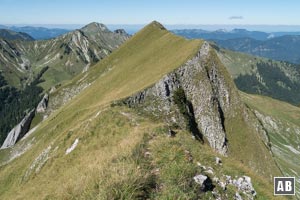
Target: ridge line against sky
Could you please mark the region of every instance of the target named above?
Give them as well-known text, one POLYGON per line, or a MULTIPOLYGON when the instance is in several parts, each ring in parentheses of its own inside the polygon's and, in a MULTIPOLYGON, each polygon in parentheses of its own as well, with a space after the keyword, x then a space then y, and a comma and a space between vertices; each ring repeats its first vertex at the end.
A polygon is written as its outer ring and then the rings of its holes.
POLYGON ((145 24, 155 19, 165 24, 253 24, 284 25, 299 25, 300 14, 299 9, 300 5, 300 1, 296 0, 287 0, 283 1, 275 0, 251 0, 246 1, 234 0, 160 0, 111 0, 107 1, 95 0, 8 0, 0 0, 1 9, 0 16, 0 24, 86 24, 93 21, 100 21, 106 24, 145 24))
MULTIPOLYGON (((200 29, 208 31, 214 31, 222 29, 226 31, 230 31, 234 29, 246 29, 250 31, 259 31, 272 33, 275 32, 300 32, 300 25, 250 25, 220 24, 186 24, 182 25, 178 24, 173 25, 169 24, 163 24, 168 30, 183 29, 200 29)), ((56 28, 61 29, 65 29, 70 30, 79 29, 83 27, 88 24, 0 24, 0 29, 3 28, 5 29, 13 26, 20 27, 27 27, 25 26, 33 27, 56 28)), ((148 24, 105 24, 110 30, 123 29, 127 32, 132 34, 138 31, 148 24)), ((98 23, 103 23, 99 21, 98 23)))
POLYGON ((67 23, 73 29, 92 22, 98 22, 117 27, 122 25, 129 26, 142 26, 154 20, 157 20, 170 29, 196 28, 210 30, 222 29, 245 28, 251 30, 270 31, 300 31, 300 1, 296 0, 287 0, 283 1, 275 0, 249 0, 245 1, 237 0, 153 0, 109 0, 109 1, 95 0, 0 0, 0 5, 1 9, 0 16, 0 24, 34 25, 38 24, 42 26, 55 27, 66 28, 67 23))

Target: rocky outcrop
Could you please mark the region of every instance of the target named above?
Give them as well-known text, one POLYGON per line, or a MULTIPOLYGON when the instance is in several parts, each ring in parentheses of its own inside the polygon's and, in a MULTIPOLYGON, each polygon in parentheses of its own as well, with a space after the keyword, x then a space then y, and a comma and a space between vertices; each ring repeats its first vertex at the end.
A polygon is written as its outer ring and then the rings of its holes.
POLYGON ((126 37, 130 37, 130 35, 123 29, 117 29, 113 32, 115 33, 126 37))
POLYGON ((42 99, 39 103, 36 109, 36 112, 39 113, 44 113, 46 111, 49 99, 49 95, 47 94, 45 94, 42 99))
POLYGON ((251 194, 252 196, 256 196, 256 192, 253 187, 252 185, 251 178, 247 176, 242 176, 244 177, 241 177, 236 180, 234 180, 232 181, 233 185, 235 185, 238 189, 240 191, 244 193, 251 194))
POLYGON ((200 185, 200 190, 203 191, 212 191, 214 187, 211 180, 208 176, 203 175, 199 174, 201 175, 197 175, 193 177, 194 181, 198 184, 200 185))
POLYGON ((239 177, 237 176, 233 177, 229 175, 216 173, 213 171, 215 170, 220 172, 220 166, 218 166, 218 163, 216 168, 213 168, 209 166, 205 166, 198 162, 197 161, 197 165, 201 168, 202 174, 197 175, 193 177, 194 181, 199 185, 200 185, 200 190, 205 192, 210 190, 211 191, 212 189, 212 194, 214 195, 215 199, 234 199, 239 200, 243 199, 240 194, 242 194, 245 199, 254 200, 257 194, 255 189, 252 184, 251 177, 247 176, 243 176, 239 177), (226 193, 227 190, 228 192, 228 188, 234 189, 235 193, 235 195, 231 198, 226 193), (226 194, 224 197, 224 193, 226 194), (211 176, 212 178, 209 177, 211 176))
POLYGON ((195 125, 201 135, 205 137, 211 146, 221 154, 226 155, 228 147, 226 136, 226 130, 225 121, 227 117, 230 118, 235 113, 236 103, 238 96, 236 92, 232 88, 234 86, 230 79, 228 79, 225 70, 215 57, 215 53, 207 42, 205 42, 195 57, 189 60, 183 65, 174 71, 166 75, 153 86, 137 93, 122 101, 131 107, 143 107, 144 110, 150 112, 156 116, 164 116, 165 120, 170 124, 175 123, 180 126, 184 123, 184 119, 174 102, 174 94, 181 87, 188 102, 188 111, 195 120, 195 125))
POLYGON ((25 135, 28 131, 30 127, 31 122, 35 114, 35 110, 33 109, 24 117, 22 121, 11 130, 5 140, 1 147, 1 149, 7 148, 12 146, 25 135))

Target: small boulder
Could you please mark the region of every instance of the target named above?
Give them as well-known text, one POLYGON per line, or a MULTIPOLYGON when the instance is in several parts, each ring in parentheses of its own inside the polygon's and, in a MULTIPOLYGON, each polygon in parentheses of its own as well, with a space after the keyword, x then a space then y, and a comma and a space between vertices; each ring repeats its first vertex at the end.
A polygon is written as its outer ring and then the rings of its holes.
POLYGON ((217 166, 218 165, 222 165, 222 160, 218 157, 216 157, 215 159, 216 161, 217 166))
POLYGON ((56 91, 56 87, 54 86, 52 86, 49 92, 51 94, 55 92, 56 91))
POLYGON ((233 181, 233 182, 238 189, 238 190, 243 192, 244 193, 249 194, 253 196, 256 196, 256 192, 253 187, 252 185, 251 178, 247 176, 244 176, 239 178, 235 181, 233 181))
POLYGON ((219 182, 219 178, 217 177, 213 177, 213 179, 212 180, 217 183, 219 182))
POLYGON ((233 182, 232 178, 230 177, 232 176, 226 175, 225 174, 227 184, 232 184, 233 182))
POLYGON ((211 180, 208 176, 203 175, 199 174, 201 175, 197 175, 194 177, 193 178, 196 183, 200 185, 200 190, 205 192, 208 191, 212 191, 214 187, 211 180))
POLYGON ((150 157, 151 153, 148 151, 147 151, 144 153, 144 157, 150 157))
POLYGON ((171 137, 175 137, 176 133, 176 132, 170 129, 168 129, 168 136, 171 137))
POLYGON ((205 173, 213 175, 214 174, 213 170, 209 169, 205 171, 205 173))
POLYGON ((194 177, 193 178, 197 184, 202 185, 203 185, 205 180, 207 180, 208 177, 204 175, 197 175, 194 177))
POLYGON ((221 188, 225 191, 227 189, 226 186, 227 186, 226 182, 219 181, 221 182, 218 183, 221 188))

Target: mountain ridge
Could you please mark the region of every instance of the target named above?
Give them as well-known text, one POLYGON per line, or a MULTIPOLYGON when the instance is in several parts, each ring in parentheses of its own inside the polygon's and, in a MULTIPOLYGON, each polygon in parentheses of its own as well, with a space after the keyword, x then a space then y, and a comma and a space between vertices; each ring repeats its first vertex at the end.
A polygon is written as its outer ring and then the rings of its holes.
POLYGON ((2 50, 0 52, 0 77, 4 79, 4 84, 1 83, 0 97, 3 101, 0 110, 2 119, 0 123, 1 134, 0 139, 1 143, 5 139, 7 134, 20 122, 25 115, 27 110, 35 108, 45 92, 58 85, 71 79, 78 74, 88 70, 89 67, 106 57, 128 39, 130 36, 123 32, 119 33, 115 33, 107 30, 103 31, 100 25, 95 24, 93 29, 91 25, 83 30, 76 30, 54 39, 42 41, 13 41, 0 39, 0 45, 2 50))
POLYGON ((0 29, 0 37, 7 40, 19 40, 28 41, 32 41, 35 39, 28 34, 23 32, 16 32, 11 30, 5 29, 0 29))
MULTIPOLYGON (((1 69, 7 80, 10 84, 19 87, 21 83, 18 79, 30 79, 34 73, 36 73, 44 67, 49 66, 52 74, 57 74, 58 81, 53 76, 50 84, 56 84, 61 81, 71 77, 92 65, 106 56, 127 39, 130 37, 126 34, 115 34, 105 29, 98 28, 91 30, 92 25, 90 23, 90 27, 85 27, 82 29, 73 31, 54 39, 44 41, 24 42, 13 42, 0 40, 4 50, 1 54, 0 62, 2 63, 1 69), (94 35, 93 31, 98 31, 98 33, 94 35), (64 55, 69 57, 64 59, 64 55), (60 74, 57 72, 63 72, 60 74)), ((49 71, 44 75, 51 73, 49 71)))
POLYGON ((239 90, 252 94, 256 94, 269 96, 273 98, 288 102, 294 105, 299 106, 300 99, 298 95, 299 91, 300 75, 299 66, 295 64, 287 62, 273 60, 266 58, 254 56, 249 54, 241 53, 220 48, 214 45, 219 57, 222 61, 230 73, 236 84, 239 90))
POLYGON ((219 46, 233 50, 251 54, 254 55, 268 58, 276 60, 286 61, 298 64, 300 63, 299 51, 297 47, 299 46, 300 42, 300 35, 285 35, 287 36, 282 36, 269 39, 265 41, 259 41, 254 39, 248 38, 244 38, 225 40, 214 40, 219 46))
MULTIPOLYGON (((86 83, 87 87, 54 112, 27 137, 12 148, 0 151, 1 168, 0 173, 0 195, 4 198, 16 197, 21 198, 97 198, 146 198, 150 197, 162 199, 168 198, 175 199, 181 197, 208 198, 216 195, 220 198, 233 198, 237 193, 251 199, 255 195, 264 198, 272 197, 271 177, 280 173, 274 162, 267 145, 263 144, 263 137, 259 131, 261 127, 254 117, 241 102, 237 91, 228 73, 214 51, 206 42, 199 40, 188 40, 174 35, 155 23, 150 23, 109 56, 84 73, 79 74, 67 84, 58 89, 53 95, 65 90, 80 83, 86 83), (229 147, 230 158, 222 157, 223 165, 215 164, 215 156, 221 155, 208 148, 208 143, 202 144, 192 138, 189 130, 171 127, 178 134, 174 138, 167 136, 169 125, 164 122, 163 115, 157 115, 141 103, 141 110, 118 104, 119 100, 132 97, 136 94, 152 88, 154 92, 144 96, 153 108, 159 110, 163 108, 159 102, 173 102, 172 98, 156 92, 175 95, 178 81, 186 94, 186 99, 196 105, 194 115, 199 117, 199 113, 211 120, 197 120, 203 132, 211 126, 210 122, 201 124, 201 122, 217 120, 224 121, 229 147), (242 190, 232 184, 224 185, 229 190, 223 190, 220 182, 227 180, 226 176, 237 177, 251 175, 250 182, 252 188, 251 177, 258 194, 254 191, 242 190), (203 190, 194 179, 199 174, 205 174, 216 188, 217 194, 213 194, 212 190, 203 190), (211 174, 202 170, 209 165, 220 181, 214 180, 211 174), (249 128, 258 125, 254 133, 249 128), (22 193, 18 192, 17 186, 22 187, 22 193), (231 111, 227 104, 236 108, 231 111), (223 91, 229 91, 228 98, 223 91), (262 174, 266 179, 257 178, 262 174), (171 83, 166 88, 164 82, 171 83), (264 191, 259 185, 269 189, 264 191), (270 162, 258 162, 266 159, 270 162), (63 187, 58 183, 65 183, 63 187), (199 57, 205 60, 199 61, 199 57), (179 185, 177 180, 181 180, 179 185)), ((186 112, 180 112, 180 106, 173 105, 173 110, 184 117, 186 112)), ((211 130, 211 134, 218 138, 218 131, 211 130)), ((179 96, 179 100, 183 102, 184 109, 186 101, 179 96)), ((50 103, 54 97, 50 95, 50 103)))

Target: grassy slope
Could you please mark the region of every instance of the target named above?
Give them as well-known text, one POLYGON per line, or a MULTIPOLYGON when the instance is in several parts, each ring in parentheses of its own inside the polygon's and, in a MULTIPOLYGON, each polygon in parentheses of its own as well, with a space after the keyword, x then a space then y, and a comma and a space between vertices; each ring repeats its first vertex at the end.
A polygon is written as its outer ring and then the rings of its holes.
POLYGON ((295 78, 295 75, 292 74, 298 71, 295 69, 296 65, 287 62, 283 62, 269 59, 267 58, 255 56, 240 52, 233 51, 225 49, 219 49, 219 51, 217 51, 219 57, 222 61, 233 78, 237 78, 239 75, 252 74, 257 72, 257 64, 262 62, 266 63, 270 63, 271 61, 274 66, 274 67, 278 67, 283 71, 285 72, 288 77, 292 80, 297 81, 295 78))
POLYGON ((265 61, 265 62, 269 59, 257 57, 243 53, 231 51, 230 50, 220 49, 222 50, 218 51, 218 55, 230 73, 233 78, 235 78, 242 74, 249 74, 253 73, 254 68, 259 61, 265 61))
MULTIPOLYGON (((157 24, 153 23, 137 34, 111 56, 92 68, 89 75, 98 77, 103 70, 108 67, 112 67, 115 69, 109 71, 103 76, 94 82, 92 86, 77 97, 68 105, 64 108, 53 114, 51 118, 41 125, 34 135, 37 142, 32 149, 19 159, 13 161, 10 165, 2 167, 0 171, 0 184, 2 185, 0 194, 7 190, 7 194, 14 195, 17 189, 12 188, 19 186, 21 180, 18 178, 24 176, 26 169, 30 168, 31 163, 44 149, 50 145, 57 146, 54 144, 67 136, 71 129, 79 128, 96 110, 113 100, 127 96, 152 84, 158 80, 165 74, 176 68, 186 61, 191 56, 195 55, 201 44, 201 41, 189 41, 173 35, 165 30, 158 30, 157 24), (112 62, 115 66, 109 66, 112 62)), ((53 180, 52 174, 45 175, 45 179, 38 178, 37 182, 33 181, 32 187, 39 185, 40 189, 50 187, 47 183, 46 179, 53 180)), ((65 159, 63 154, 56 160, 55 169, 65 166, 65 159)), ((66 144, 60 144, 61 152, 65 151, 72 141, 71 140, 66 144)), ((56 179, 61 181, 61 183, 67 181, 70 177, 66 175, 56 179)), ((79 162, 76 168, 81 169, 84 165, 84 163, 79 162)), ((80 129, 73 135, 83 134, 80 129)), ((30 189, 30 184, 26 184, 28 191, 32 192, 30 189)), ((2 151, 0 157, 7 152, 2 151)), ((57 184, 53 184, 52 187, 56 188, 57 184)), ((94 159, 92 156, 85 159, 94 159)), ((64 172, 59 170, 58 174, 64 172)), ((54 191, 49 188, 50 193, 54 191)), ((75 172, 70 169, 70 173, 75 172)), ((76 78, 73 83, 76 84, 76 78)), ((49 170, 51 174, 53 170, 49 170)))
POLYGON ((300 79, 299 70, 299 66, 290 63, 272 60, 260 57, 258 57, 238 52, 222 49, 218 49, 217 53, 219 57, 222 61, 234 79, 236 84, 239 89, 247 93, 257 94, 271 97, 279 100, 288 102, 294 105, 298 105, 300 100, 299 91, 300 79))
MULTIPOLYGON (((179 132, 177 137, 173 140, 161 140, 165 137, 163 125, 158 122, 143 117, 131 110, 121 107, 111 108, 107 105, 112 101, 132 94, 156 82, 165 74, 175 69, 196 53, 202 42, 198 40, 194 41, 189 41, 173 35, 160 27, 157 23, 152 23, 128 41, 118 50, 91 69, 86 78, 95 82, 64 107, 60 109, 40 125, 36 132, 17 144, 15 149, 31 141, 34 145, 25 154, 6 165, 0 167, 0 198, 7 199, 47 199, 91 199, 120 198, 147 197, 154 182, 164 185, 153 198, 174 198, 188 194, 193 194, 194 188, 187 185, 199 170, 196 166, 196 161, 209 165, 213 165, 215 153, 207 146, 201 146, 185 132, 179 132), (185 162, 184 149, 188 149, 195 158, 192 163, 185 162), (72 145, 77 137, 80 141, 75 150, 68 155, 65 154, 66 149, 72 145), (143 151, 151 151, 151 158, 150 162, 144 160, 143 151), (163 171, 159 174, 151 173, 152 169, 159 168, 163 171), (155 138, 150 143, 149 138, 155 138), (165 167, 170 165, 171 169, 165 167)), ((224 158, 224 168, 216 169, 220 173, 225 173, 233 176, 246 174, 252 177, 261 199, 272 199, 272 185, 260 178, 240 162, 229 158, 224 158), (258 189, 260 185, 264 189, 258 189)), ((0 151, 0 161, 5 161, 10 150, 0 151)), ((76 77, 69 85, 76 84, 85 74, 76 77)))
MULTIPOLYGON (((191 138, 190 133, 178 131, 175 138, 167 137, 167 128, 161 123, 144 118, 132 110, 122 107, 100 108, 90 115, 91 120, 81 121, 71 130, 67 130, 62 134, 57 133, 57 129, 51 131, 52 137, 39 132, 34 136, 38 142, 28 153, 12 162, 8 167, 1 167, 1 198, 8 199, 110 199, 133 199, 137 198, 172 199, 184 198, 189 199, 195 197, 198 190, 197 185, 193 183, 192 177, 204 171, 197 166, 197 162, 213 167, 217 175, 225 174, 233 177, 247 174, 251 176, 258 193, 258 199, 272 199, 272 185, 236 160, 229 158, 222 157, 223 167, 214 165, 214 158, 219 155, 213 152, 209 146, 200 144, 191 138), (43 158, 39 162, 42 167, 40 171, 36 171, 40 164, 29 170, 33 160, 50 146, 51 150, 47 155, 48 159, 43 165, 43 158), (66 148, 71 146, 76 138, 79 138, 79 143, 75 150, 68 155, 64 155, 66 148), (160 189, 152 191, 155 184, 160 185, 160 189), (151 156, 145 156, 147 151, 151 156), (102 113, 97 116, 98 110, 102 113), (188 156, 185 152, 190 152, 188 156), (193 160, 189 161, 190 156, 193 160)), ((212 197, 212 193, 200 194, 203 199, 212 197)), ((228 188, 227 193, 234 194, 234 188, 228 188)))
MULTIPOLYGON (((300 142, 300 111, 299 107, 296 107, 287 103, 276 100, 269 97, 260 96, 256 95, 250 95, 245 93, 241 93, 243 99, 247 105, 253 109, 258 111, 267 117, 271 117, 275 128, 269 128, 268 131, 272 147, 272 150, 275 156, 275 159, 279 165, 282 171, 285 176, 290 176, 299 177, 300 173, 300 160, 299 156, 300 152, 299 148, 300 142)), ((299 188, 297 192, 300 196, 300 192, 299 188)), ((299 185, 300 180, 297 179, 299 185)))

